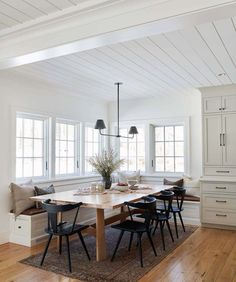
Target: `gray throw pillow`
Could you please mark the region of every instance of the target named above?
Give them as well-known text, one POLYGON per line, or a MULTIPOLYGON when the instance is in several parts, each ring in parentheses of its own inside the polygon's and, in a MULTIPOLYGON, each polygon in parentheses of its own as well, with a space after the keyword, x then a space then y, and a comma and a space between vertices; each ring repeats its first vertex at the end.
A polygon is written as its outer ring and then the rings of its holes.
MULTIPOLYGON (((54 185, 52 183, 49 187, 45 188, 40 188, 36 186, 34 187, 36 196, 39 196, 49 194, 55 193, 54 185)), ((41 204, 40 202, 36 202, 36 208, 41 208, 41 204)))
POLYGON ((29 186, 30 187, 24 186, 20 186, 14 183, 12 183, 10 184, 10 188, 12 199, 12 206, 15 216, 17 216, 23 212, 25 210, 30 208, 35 207, 35 202, 29 198, 35 196, 35 192, 34 188, 29 186))
POLYGON ((165 185, 170 185, 174 186, 183 187, 184 181, 184 179, 180 179, 176 181, 170 181, 164 178, 163 183, 165 185))

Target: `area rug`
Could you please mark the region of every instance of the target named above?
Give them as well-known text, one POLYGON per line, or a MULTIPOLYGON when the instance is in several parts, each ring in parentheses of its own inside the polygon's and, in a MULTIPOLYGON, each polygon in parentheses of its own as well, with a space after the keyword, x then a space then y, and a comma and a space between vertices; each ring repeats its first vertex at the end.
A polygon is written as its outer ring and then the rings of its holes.
POLYGON ((154 267, 177 247, 185 241, 197 228, 196 226, 186 226, 186 232, 182 232, 182 227, 179 227, 179 239, 175 239, 174 244, 170 238, 169 233, 165 229, 165 235, 166 251, 163 250, 159 231, 152 237, 157 251, 157 257, 155 257, 146 235, 143 234, 142 243, 144 268, 140 268, 140 263, 138 249, 136 246, 136 240, 133 241, 132 249, 128 253, 129 233, 125 232, 115 258, 113 262, 109 262, 119 235, 118 231, 107 226, 106 233, 107 248, 108 258, 104 261, 100 262, 96 262, 95 257, 95 238, 92 236, 85 236, 85 242, 92 259, 89 262, 86 256, 79 240, 74 240, 70 243, 72 267, 72 274, 68 270, 67 253, 64 244, 62 255, 59 254, 56 248, 49 249, 45 259, 43 267, 39 267, 42 254, 33 255, 21 261, 22 263, 67 276, 82 281, 89 281, 104 282, 108 281, 131 282, 137 281, 154 267))

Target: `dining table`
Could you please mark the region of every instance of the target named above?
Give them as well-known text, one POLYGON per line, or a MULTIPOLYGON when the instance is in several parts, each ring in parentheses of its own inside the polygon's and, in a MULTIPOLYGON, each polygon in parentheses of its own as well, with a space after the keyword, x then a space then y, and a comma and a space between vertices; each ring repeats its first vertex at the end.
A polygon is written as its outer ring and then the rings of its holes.
MULTIPOLYGON (((96 260, 101 261, 106 259, 106 249, 105 226, 107 225, 120 220, 124 220, 128 216, 128 212, 124 210, 124 202, 135 202, 140 200, 144 196, 151 194, 157 194, 161 191, 172 187, 168 185, 158 185, 144 184, 140 184, 135 187, 136 190, 129 189, 123 192, 116 190, 114 184, 111 189, 106 190, 102 192, 84 192, 79 189, 72 190, 61 192, 57 192, 49 195, 49 194, 38 196, 31 197, 32 200, 37 201, 43 201, 49 199, 54 202, 58 204, 73 203, 77 203, 81 202, 83 203, 82 207, 88 208, 92 208, 96 209, 96 222, 90 227, 94 229, 94 234, 96 237, 96 260), (120 209, 119 213, 115 215, 105 219, 105 209, 113 209, 111 210, 120 209)), ((59 214, 59 221, 62 219, 59 214)))

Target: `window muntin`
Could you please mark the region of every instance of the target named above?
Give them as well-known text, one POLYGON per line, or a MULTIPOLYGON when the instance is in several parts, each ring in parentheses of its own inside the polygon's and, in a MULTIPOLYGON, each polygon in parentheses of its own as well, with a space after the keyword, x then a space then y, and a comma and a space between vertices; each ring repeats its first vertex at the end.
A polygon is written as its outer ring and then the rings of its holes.
POLYGON ((99 131, 90 126, 85 126, 85 163, 84 165, 85 173, 90 173, 94 171, 94 168, 88 163, 88 159, 98 154, 101 150, 101 136, 99 135, 99 131))
POLYGON ((77 139, 78 133, 78 126, 76 123, 64 121, 56 121, 56 128, 55 161, 55 175, 57 176, 73 174, 77 174, 78 162, 79 164, 78 157, 78 137, 77 139))
POLYGON ((155 129, 155 172, 184 172, 184 125, 169 125, 167 126, 156 126, 155 129))
POLYGON ((47 153, 48 141, 47 132, 48 120, 47 118, 36 115, 17 113, 16 120, 16 178, 42 178, 47 176, 47 162, 48 158, 47 153))
MULTIPOLYGON (((120 157, 121 159, 125 159, 125 164, 119 169, 129 171, 134 171, 138 170, 145 171, 145 143, 144 128, 139 127, 138 129, 137 127, 138 133, 138 134, 134 136, 135 137, 131 139, 125 138, 120 138, 120 157)), ((121 128, 120 130, 120 134, 124 136, 128 136, 128 130, 127 128, 123 129, 121 128)))

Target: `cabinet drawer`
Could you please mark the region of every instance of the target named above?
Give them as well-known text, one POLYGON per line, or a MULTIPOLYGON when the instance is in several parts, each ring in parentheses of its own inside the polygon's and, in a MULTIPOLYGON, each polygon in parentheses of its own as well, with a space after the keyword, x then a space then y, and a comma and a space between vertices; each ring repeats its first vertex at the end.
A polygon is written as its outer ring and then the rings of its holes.
POLYGON ((202 203, 203 207, 216 208, 220 210, 226 209, 235 210, 236 213, 236 198, 232 197, 214 196, 210 194, 204 194, 202 198, 202 203))
POLYGON ((207 177, 207 175, 211 176, 212 175, 217 176, 215 175, 220 176, 235 176, 236 174, 236 168, 234 167, 223 167, 225 168, 219 167, 205 167, 204 169, 204 173, 207 177))
POLYGON ((218 194, 225 193, 235 193, 235 197, 236 195, 236 183, 223 183, 217 182, 219 183, 202 183, 201 186, 201 190, 203 193, 206 192, 213 192, 218 194))
POLYGON ((14 224, 13 229, 15 234, 18 235, 22 236, 26 236, 28 237, 30 233, 30 222, 26 220, 18 219, 16 219, 13 224, 14 224))
POLYGON ((227 225, 236 226, 236 212, 232 211, 220 211, 216 209, 213 209, 203 208, 202 213, 202 222, 205 223, 209 223, 227 225))

